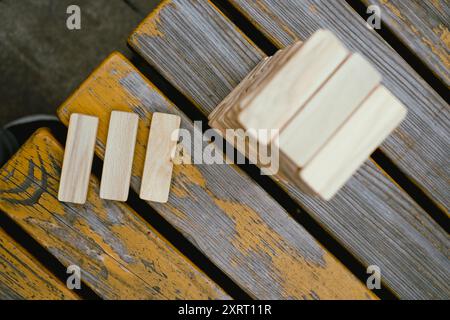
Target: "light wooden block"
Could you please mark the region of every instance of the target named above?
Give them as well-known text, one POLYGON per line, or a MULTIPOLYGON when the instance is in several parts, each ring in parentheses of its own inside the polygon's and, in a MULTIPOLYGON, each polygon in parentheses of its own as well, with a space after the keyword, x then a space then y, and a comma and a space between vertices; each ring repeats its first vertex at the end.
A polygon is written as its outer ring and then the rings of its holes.
POLYGON ((134 153, 139 118, 137 114, 127 112, 113 111, 110 119, 102 175, 100 190, 100 197, 104 199, 122 201, 126 201, 128 197, 134 153))
POLYGON ((294 184, 310 195, 318 192, 302 180, 300 171, 311 163, 322 149, 359 109, 368 98, 380 85, 381 77, 375 68, 358 53, 351 54, 330 31, 320 30, 305 43, 297 42, 262 60, 217 107, 209 116, 209 124, 223 135, 231 144, 233 137, 225 135, 227 129, 235 129, 237 138, 243 141, 246 136, 245 143, 234 146, 251 161, 262 168, 264 163, 259 161, 258 152, 261 148, 279 148, 280 170, 268 172, 276 175, 275 179, 283 180, 294 184), (255 136, 255 132, 262 129, 270 130, 277 129, 281 131, 278 140, 267 136, 255 136), (249 142, 256 139, 256 143, 249 142))
MULTIPOLYGON (((304 105, 307 101, 334 72, 350 53, 330 31, 320 30, 286 59, 282 59, 276 62, 272 68, 276 71, 271 75, 267 76, 259 86, 251 95, 247 95, 241 103, 244 107, 238 118, 243 128, 248 129, 281 129, 304 105)), ((260 143, 268 144, 270 142, 260 138, 260 143)))
POLYGON ((177 130, 179 129, 181 118, 175 115, 160 113, 154 113, 152 117, 151 126, 148 141, 145 162, 142 179, 140 193, 140 197, 145 200, 164 203, 168 201, 172 175, 173 165, 173 159, 178 139, 177 130))
POLYGON ((302 168, 326 142, 333 134, 358 107, 362 102, 377 86, 381 81, 381 76, 360 54, 353 54, 335 73, 323 86, 317 93, 298 114, 294 117, 280 134, 279 145, 281 153, 296 166, 302 168))
POLYGON ((381 86, 374 91, 362 105, 345 123, 339 130, 325 145, 313 159, 300 172, 301 179, 312 189, 323 198, 327 200, 331 199, 334 195, 382 142, 400 123, 406 115, 407 110, 385 87, 381 86))
POLYGON ((72 114, 70 118, 67 137, 62 168, 59 187, 58 196, 59 201, 75 203, 83 205, 86 201, 91 170, 99 118, 80 114, 72 114))

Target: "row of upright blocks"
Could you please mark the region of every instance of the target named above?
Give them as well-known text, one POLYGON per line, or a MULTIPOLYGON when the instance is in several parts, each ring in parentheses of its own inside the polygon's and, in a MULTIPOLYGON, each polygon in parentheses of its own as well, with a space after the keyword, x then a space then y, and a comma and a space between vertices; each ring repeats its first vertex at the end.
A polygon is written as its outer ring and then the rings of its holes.
MULTIPOLYGON (((304 43, 298 42, 261 61, 209 116, 209 124, 224 134, 226 129, 245 129, 252 135, 260 129, 280 131, 276 138, 270 135, 256 135, 259 146, 278 148, 280 156, 280 177, 294 183, 305 191, 318 195, 327 200, 332 198, 358 168, 382 142, 400 123, 406 115, 406 109, 381 83, 381 76, 369 62, 359 54, 350 52, 330 31, 320 30, 304 43)), ((252 147, 247 146, 242 152, 252 159, 257 159, 257 155, 252 155, 252 147)))
MULTIPOLYGON (((128 197, 139 118, 137 114, 128 112, 112 111, 110 119, 100 186, 100 198, 119 201, 126 201, 128 197)), ((58 194, 59 201, 83 204, 86 200, 97 135, 98 117, 80 114, 72 114, 70 119, 58 194)), ((177 131, 180 125, 180 117, 175 115, 160 113, 154 113, 152 116, 145 160, 141 181, 140 198, 150 201, 159 202, 167 202, 170 188, 173 165, 173 159, 178 138, 177 131)))

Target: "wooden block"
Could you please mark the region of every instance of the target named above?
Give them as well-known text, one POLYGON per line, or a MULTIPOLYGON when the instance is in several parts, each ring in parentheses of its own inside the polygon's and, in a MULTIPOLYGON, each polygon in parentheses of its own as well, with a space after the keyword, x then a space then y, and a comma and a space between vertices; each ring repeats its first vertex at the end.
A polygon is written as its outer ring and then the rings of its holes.
POLYGON ((100 197, 104 199, 122 201, 126 201, 128 197, 135 145, 139 118, 137 114, 128 112, 116 111, 112 111, 110 120, 101 182, 100 191, 100 197))
POLYGON ((58 196, 58 201, 70 202, 80 204, 84 204, 87 197, 88 187, 92 164, 98 124, 98 118, 96 117, 73 113, 70 118, 63 163, 59 187, 58 196))
POLYGON ((359 54, 353 54, 336 72, 324 85, 310 101, 289 123, 281 132, 279 141, 280 151, 291 162, 298 167, 303 167, 345 121, 350 115, 375 88, 381 81, 381 77, 377 71, 359 54))
POLYGON ((362 105, 326 144, 304 169, 300 171, 300 177, 304 182, 324 199, 331 199, 340 188, 363 163, 370 155, 382 142, 400 123, 405 117, 407 112, 405 107, 384 87, 380 86, 374 91, 362 105))
POLYGON ((161 113, 153 113, 148 141, 145 161, 140 192, 140 197, 145 200, 164 203, 168 201, 169 194, 172 175, 173 163, 173 157, 177 143, 178 135, 175 137, 175 131, 179 129, 181 118, 176 115, 161 113))
MULTIPOLYGON (((242 103, 245 107, 239 116, 239 121, 244 129, 281 129, 301 108, 307 101, 334 72, 350 53, 331 32, 322 29, 316 33, 285 61, 275 62, 276 66, 273 76, 266 77, 264 81, 253 95, 248 96, 242 103)), ((264 139, 260 139, 260 143, 269 144, 264 139)))

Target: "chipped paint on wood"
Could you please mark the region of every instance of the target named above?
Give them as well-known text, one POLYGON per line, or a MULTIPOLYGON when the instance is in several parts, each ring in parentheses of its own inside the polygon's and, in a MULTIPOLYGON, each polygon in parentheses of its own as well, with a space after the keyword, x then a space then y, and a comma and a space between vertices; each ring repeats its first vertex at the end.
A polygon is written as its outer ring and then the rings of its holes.
POLYGON ((83 205, 67 204, 57 201, 58 180, 60 174, 63 151, 61 147, 47 130, 42 129, 32 136, 8 164, 4 166, 0 172, 0 208, 13 219, 66 266, 73 264, 80 266, 82 273, 82 280, 104 299, 225 299, 229 298, 224 292, 191 263, 130 208, 124 204, 100 199, 97 179, 91 176, 87 203, 83 205))
MULTIPOLYGON (((408 298, 436 298, 448 296, 450 274, 448 254, 449 240, 444 230, 431 219, 429 215, 369 160, 353 177, 337 196, 328 203, 306 195, 296 188, 280 180, 280 185, 298 204, 366 266, 376 263, 383 271, 383 280, 398 296, 408 298), (405 272, 412 267, 425 272, 405 272)), ((241 10, 266 35, 276 38, 279 43, 287 46, 298 38, 306 39, 321 26, 335 31, 353 50, 362 51, 372 60, 383 73, 389 86, 412 109, 406 122, 408 126, 399 128, 383 145, 384 150, 408 173, 419 179, 429 192, 446 204, 449 200, 445 169, 449 167, 445 153, 449 126, 445 124, 446 104, 422 81, 417 79, 407 65, 388 47, 367 29, 362 19, 343 1, 308 0, 302 1, 248 1, 232 0, 233 4, 241 10)), ((175 6, 164 7, 158 14, 161 18, 157 27, 165 37, 145 36, 145 30, 137 30, 143 37, 132 38, 130 45, 151 64, 206 115, 213 110, 262 58, 260 50, 242 36, 235 26, 222 19, 222 15, 206 2, 187 2, 174 0, 175 6), (220 68, 208 68, 209 64, 220 68)), ((234 188, 240 192, 247 188, 229 178, 222 178, 227 188, 234 188)), ((236 257, 229 257, 230 264, 238 266, 236 257)), ((208 189, 213 187, 211 180, 207 179, 208 189)), ((195 199, 202 190, 195 188, 195 199)), ((225 223, 233 226, 233 219, 228 219, 225 223)), ((244 204, 250 201, 230 199, 244 204)), ((234 235, 227 232, 224 237, 234 235)))
POLYGON ((21 299, 32 300, 69 300, 80 299, 77 295, 66 287, 61 281, 54 276, 22 247, 6 234, 7 233, 0 227, 0 299, 5 300, 17 300, 21 299))
MULTIPOLYGON (((266 0, 252 1, 232 0, 233 5, 243 12, 260 31, 275 38, 283 46, 291 44, 296 38, 307 39, 312 33, 321 28, 326 28, 336 33, 349 48, 366 56, 377 68, 383 76, 384 85, 394 93, 409 110, 408 116, 398 129, 384 141, 380 148, 417 185, 440 207, 447 212, 450 206, 450 198, 448 185, 450 160, 446 152, 450 135, 449 112, 448 104, 426 83, 414 71, 394 50, 372 31, 367 28, 363 19, 344 1, 309 0, 294 2, 270 1, 266 0), (260 9, 261 4, 266 6, 271 15, 260 9), (310 5, 317 7, 317 13, 311 13, 310 5), (286 32, 287 27, 290 32, 286 32)), ((403 16, 407 17, 406 12, 411 11, 418 15, 425 10, 415 7, 428 5, 428 1, 411 1, 411 7, 401 11, 403 16)), ((434 21, 443 21, 445 14, 433 10, 434 21)), ((427 20, 419 16, 413 24, 421 27, 427 20)), ((433 43, 440 43, 439 39, 427 32, 426 38, 433 39, 433 43)), ((400 1, 395 1, 396 6, 408 7, 410 5, 400 1)), ((380 4, 380 0, 363 0, 369 3, 380 4)), ((408 33, 409 28, 404 26, 398 29, 408 33)), ((448 74, 450 68, 443 66, 440 68, 448 74)), ((412 40, 419 38, 413 34, 406 39, 412 40)), ((412 51, 426 52, 418 47, 412 51)), ((398 25, 402 26, 403 21, 394 15, 399 20, 398 25)), ((382 16, 388 19, 388 11, 382 16)), ((429 26, 423 26, 425 31, 429 26)), ((177 43, 181 40, 171 40, 177 43)))
MULTIPOLYGON (((316 292, 318 298, 324 299, 339 298, 354 298, 361 299, 377 298, 343 266, 325 250, 268 195, 236 167, 225 165, 202 165, 185 164, 173 166, 172 191, 166 204, 150 203, 162 216, 179 230, 199 249, 242 288, 255 298, 270 299, 313 297, 312 291, 316 292), (250 243, 258 243, 265 246, 263 254, 249 253, 245 246, 250 243), (325 280, 325 274, 332 274, 336 279, 328 286, 325 280), (282 239, 283 246, 273 241, 265 243, 266 236, 276 239, 282 239), (289 266, 276 261, 288 261, 293 264, 289 266), (301 278, 310 281, 299 283, 294 280, 301 278), (248 232, 239 231, 242 225, 248 232), (250 231, 254 222, 255 232, 250 231)), ((66 125, 72 112, 95 114, 100 118, 99 133, 106 129, 108 113, 118 107, 124 111, 133 111, 140 115, 140 130, 144 131, 138 135, 133 169, 132 188, 139 191, 145 146, 152 112, 167 112, 180 115, 182 119, 181 126, 193 135, 194 129, 192 122, 171 103, 121 55, 116 53, 110 56, 80 87, 58 110, 59 117, 66 125)), ((103 146, 106 136, 103 134, 98 136, 97 153, 102 158, 104 150, 103 146)))

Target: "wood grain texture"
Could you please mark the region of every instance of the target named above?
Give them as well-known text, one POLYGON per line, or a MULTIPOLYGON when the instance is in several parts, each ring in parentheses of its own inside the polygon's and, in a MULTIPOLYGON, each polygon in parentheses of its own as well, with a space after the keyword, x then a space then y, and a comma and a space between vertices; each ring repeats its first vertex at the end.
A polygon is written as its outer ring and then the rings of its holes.
POLYGON ((363 101, 381 82, 381 76, 360 54, 352 54, 323 85, 320 89, 307 103, 289 122, 281 131, 279 142, 280 151, 298 168, 304 167, 325 143, 359 106, 363 101))
MULTIPOLYGON (((371 161, 365 164, 331 202, 325 202, 308 196, 292 186, 278 181, 291 197, 365 265, 377 264, 382 270, 384 283, 401 298, 448 298, 450 293, 449 237, 437 224, 371 161)), ((234 28, 225 18, 205 1, 167 1, 150 15, 130 37, 130 44, 206 114, 212 111, 263 57, 260 51, 234 28)), ((296 21, 311 21, 312 17, 298 14, 296 21)), ((258 194, 250 194, 251 201, 259 201, 258 194)), ((256 16, 263 16, 264 12, 254 11, 256 16)), ((235 188, 242 189, 242 183, 235 188)), ((356 27, 352 26, 349 32, 356 27)))
POLYGON ((379 86, 344 123, 300 172, 300 176, 307 185, 325 199, 329 201, 345 183, 382 142, 399 124, 406 117, 406 109, 384 86, 379 86))
POLYGON ((85 203, 87 197, 88 187, 92 164, 98 124, 98 118, 79 114, 72 114, 70 120, 65 149, 63 164, 58 192, 58 201, 77 203, 81 204, 85 203))
POLYGON ((130 208, 124 204, 101 200, 98 196, 98 180, 91 176, 88 200, 85 205, 68 204, 59 202, 56 197, 63 153, 62 148, 46 129, 40 129, 26 142, 18 152, 0 171, 0 209, 19 224, 22 228, 66 266, 74 264, 81 268, 82 281, 104 299, 188 299, 229 298, 222 290, 194 266, 130 208))
MULTIPOLYGON (((331 32, 321 29, 292 54, 288 59, 277 62, 273 72, 264 79, 252 95, 244 98, 248 102, 238 117, 243 129, 282 129, 287 123, 303 106, 307 101, 335 71, 350 53, 331 32)), ((263 141, 266 145, 269 142, 263 141)))
POLYGON ((100 197, 104 199, 122 201, 126 201, 128 197, 134 153, 138 124, 138 116, 133 113, 116 111, 112 111, 110 117, 105 155, 105 160, 103 166, 100 187, 100 197))
POLYGON ((153 113, 152 118, 145 159, 145 163, 141 180, 140 198, 150 201, 162 202, 164 203, 168 201, 173 169, 173 161, 175 154, 178 138, 178 131, 181 119, 179 116, 162 113, 153 113))
MULTIPOLYGON (((151 206, 188 238, 192 243, 252 297, 263 299, 316 299, 349 298, 362 299, 375 297, 346 268, 325 250, 272 199, 267 193, 236 167, 227 165, 206 165, 185 164, 174 166, 169 201, 165 203, 148 202, 151 206)), ((181 128, 194 135, 194 125, 176 106, 171 103, 121 55, 116 53, 109 57, 58 110, 59 117, 67 125, 71 112, 82 112, 98 116, 100 121, 96 152, 103 158, 107 126, 107 116, 111 110, 120 107, 121 111, 136 112, 140 117, 132 179, 132 189, 139 191, 151 116, 155 111, 181 116, 181 128)))
POLYGON ((400 0, 361 0, 366 6, 375 5, 381 7, 381 17, 384 24, 413 52, 427 65, 429 69, 450 88, 450 33, 449 29, 450 11, 450 5, 448 0, 435 0, 431 1, 415 0, 404 1, 400 0))
POLYGON ((80 298, 70 290, 54 276, 22 247, 15 241, 0 227, 0 300, 57 300, 61 299, 66 300, 73 300, 80 298))
POLYGON ((450 109, 447 103, 378 35, 366 27, 365 22, 345 1, 309 0, 298 1, 252 0, 231 0, 231 2, 267 36, 278 46, 283 47, 299 40, 307 39, 318 29, 325 28, 335 32, 338 36, 351 50, 362 53, 374 64, 382 75, 384 84, 409 110, 407 118, 395 132, 383 144, 380 148, 392 160, 447 213, 450 207, 450 159, 449 155, 450 145, 450 109))

